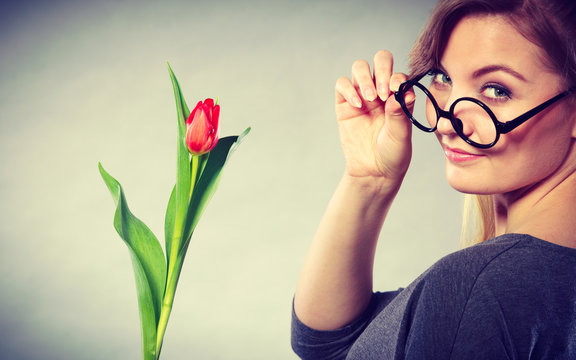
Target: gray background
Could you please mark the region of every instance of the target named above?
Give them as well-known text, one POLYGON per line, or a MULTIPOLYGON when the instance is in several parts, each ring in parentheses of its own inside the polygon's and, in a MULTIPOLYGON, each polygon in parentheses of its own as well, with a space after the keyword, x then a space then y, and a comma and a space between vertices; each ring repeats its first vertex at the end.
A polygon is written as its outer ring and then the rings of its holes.
MULTIPOLYGON (((222 108, 221 136, 234 135, 251 126, 253 131, 230 160, 219 189, 197 229, 188 252, 164 346, 164 359, 295 359, 289 345, 291 301, 298 273, 316 226, 344 168, 333 113, 333 85, 338 76, 347 75, 354 59, 370 59, 377 50, 385 48, 396 54, 397 70, 406 71, 407 54, 434 4, 428 0, 348 1, 162 1, 97 1, 4 1, 0 3, 0 348, 1 359, 137 359, 141 357, 139 321, 134 280, 128 252, 112 226, 114 204, 97 170, 98 161, 123 184, 132 211, 162 239, 164 211, 175 176, 176 114, 166 63, 170 62, 181 83, 189 105, 205 97, 219 97, 222 108)), ((416 132, 413 164, 383 232, 376 267, 376 289, 387 290, 406 285, 441 256, 459 248, 461 195, 449 188, 444 179, 444 158, 434 136, 416 132)))

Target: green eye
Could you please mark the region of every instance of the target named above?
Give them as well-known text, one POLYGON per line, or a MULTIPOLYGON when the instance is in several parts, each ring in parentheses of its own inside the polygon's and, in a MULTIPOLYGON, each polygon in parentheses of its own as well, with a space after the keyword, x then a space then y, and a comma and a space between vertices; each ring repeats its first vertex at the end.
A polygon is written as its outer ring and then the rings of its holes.
POLYGON ((449 76, 443 73, 442 73, 438 75, 440 76, 440 79, 439 80, 444 83, 451 83, 451 80, 449 76))
POLYGON ((450 84, 451 82, 451 81, 450 77, 445 74, 446 73, 439 72, 435 74, 434 73, 432 80, 433 83, 440 84, 450 84))
POLYGON ((493 85, 495 84, 491 85, 487 85, 483 88, 481 93, 485 97, 489 99, 500 100, 506 100, 510 98, 511 94, 509 90, 499 85, 493 85))
POLYGON ((452 84, 451 78, 442 71, 438 70, 433 70, 428 73, 428 78, 430 82, 430 89, 435 89, 436 91, 447 90, 452 84))

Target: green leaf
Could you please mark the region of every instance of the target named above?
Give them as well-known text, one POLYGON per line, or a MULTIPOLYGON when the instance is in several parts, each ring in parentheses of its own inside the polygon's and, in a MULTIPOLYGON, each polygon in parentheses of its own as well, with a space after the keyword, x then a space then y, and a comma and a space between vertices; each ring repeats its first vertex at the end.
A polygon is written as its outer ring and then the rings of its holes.
POLYGON ((128 207, 123 190, 119 182, 106 172, 99 162, 99 171, 111 194, 116 205, 114 220, 114 227, 129 249, 135 275, 142 330, 144 359, 154 359, 156 348, 156 330, 159 318, 165 288, 166 274, 166 264, 163 251, 156 237, 148 227, 131 213, 128 207))
POLYGON ((174 232, 175 221, 176 207, 176 186, 174 186, 169 199, 166 212, 165 219, 165 240, 167 256, 167 261, 169 258, 169 250, 171 246, 174 232))
POLYGON ((251 131, 249 127, 239 136, 232 136, 221 138, 213 150, 211 151, 201 175, 194 189, 188 212, 186 223, 185 240, 180 248, 180 253, 184 253, 188 245, 195 228, 209 201, 215 193, 220 179, 221 173, 229 157, 239 144, 244 137, 251 131))
POLYGON ((178 81, 168 63, 168 68, 174 92, 176 103, 178 122, 177 157, 177 179, 174 192, 174 203, 169 205, 167 216, 173 216, 173 219, 167 219, 172 226, 173 230, 164 232, 168 235, 166 238, 166 250, 168 262, 170 262, 173 250, 180 248, 184 231, 186 216, 189 200, 190 192, 191 174, 189 161, 190 157, 188 150, 185 143, 185 137, 186 131, 185 122, 190 113, 183 96, 178 81), (170 206, 174 206, 173 210, 170 206))

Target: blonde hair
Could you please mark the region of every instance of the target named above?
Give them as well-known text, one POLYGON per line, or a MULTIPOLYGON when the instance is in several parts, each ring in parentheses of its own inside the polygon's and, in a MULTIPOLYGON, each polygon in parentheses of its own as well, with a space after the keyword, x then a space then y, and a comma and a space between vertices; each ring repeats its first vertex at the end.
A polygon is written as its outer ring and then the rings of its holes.
POLYGON ((464 198, 464 207, 462 229, 462 245, 465 247, 480 243, 494 237, 495 235, 495 213, 493 197, 492 195, 475 195, 467 194, 464 198))

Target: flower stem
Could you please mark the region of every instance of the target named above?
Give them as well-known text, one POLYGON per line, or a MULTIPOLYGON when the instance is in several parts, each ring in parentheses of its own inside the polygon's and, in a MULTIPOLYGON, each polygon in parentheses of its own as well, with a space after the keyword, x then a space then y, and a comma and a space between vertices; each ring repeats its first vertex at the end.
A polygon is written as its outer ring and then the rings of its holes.
POLYGON ((198 176, 199 162, 200 156, 194 155, 192 155, 191 172, 190 192, 189 193, 189 203, 190 201, 197 181, 198 176))
POLYGON ((175 260, 171 262, 168 272, 166 288, 163 301, 157 330, 156 353, 156 359, 159 359, 164 336, 173 304, 178 281, 182 264, 183 257, 179 256, 171 257, 175 260))
MULTIPOLYGON (((163 340, 172 308, 178 281, 180 275, 185 254, 186 251, 180 248, 185 241, 184 237, 185 223, 181 221, 176 223, 171 244, 170 254, 166 282, 166 286, 161 309, 160 316, 158 321, 156 345, 156 354, 155 359, 158 360, 160 356, 163 340)), ((193 191, 198 178, 199 162, 200 156, 192 155, 191 167, 190 188, 187 204, 183 214, 179 214, 181 219, 186 219, 193 191)))

